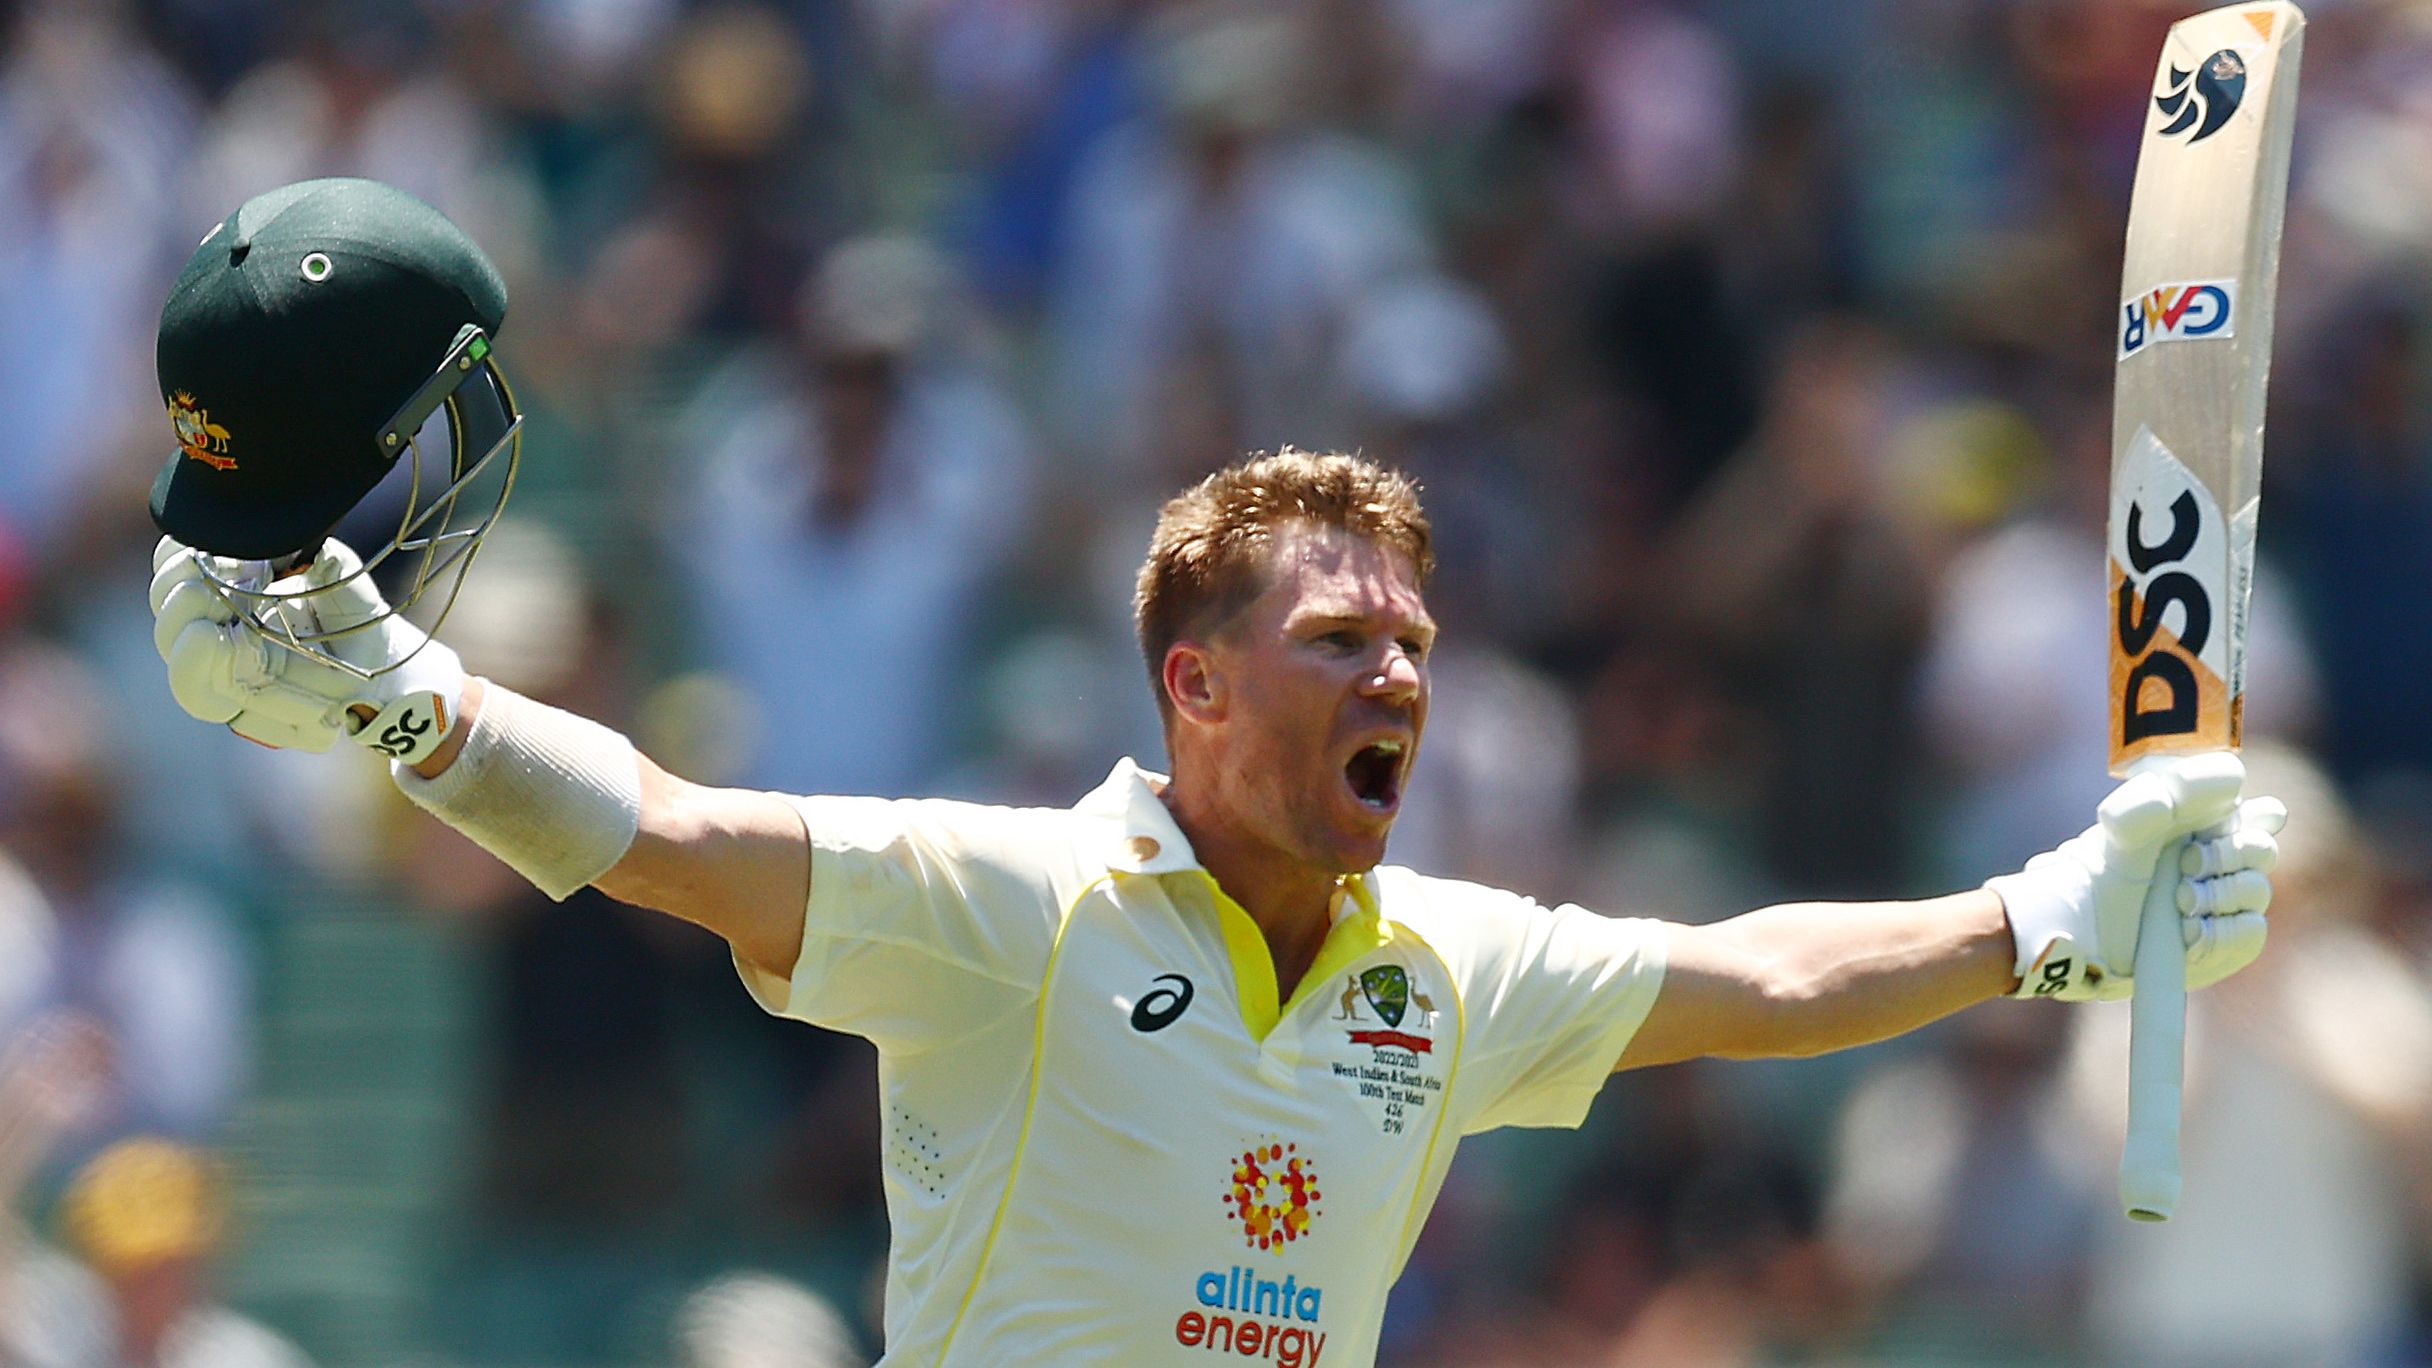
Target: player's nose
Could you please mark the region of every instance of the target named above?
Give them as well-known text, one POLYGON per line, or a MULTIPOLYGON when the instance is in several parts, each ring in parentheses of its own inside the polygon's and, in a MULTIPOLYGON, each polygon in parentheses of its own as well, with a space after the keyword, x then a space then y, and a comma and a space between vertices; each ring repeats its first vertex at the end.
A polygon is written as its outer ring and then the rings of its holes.
POLYGON ((1401 706, 1415 701, 1425 686, 1422 665, 1408 652, 1397 646, 1390 649, 1365 681, 1363 693, 1401 706))

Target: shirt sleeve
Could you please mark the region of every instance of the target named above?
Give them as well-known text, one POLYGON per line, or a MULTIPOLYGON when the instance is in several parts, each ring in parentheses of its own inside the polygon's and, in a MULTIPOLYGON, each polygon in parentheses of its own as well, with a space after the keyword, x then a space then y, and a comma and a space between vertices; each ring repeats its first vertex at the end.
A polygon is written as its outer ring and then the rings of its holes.
POLYGON ((1464 1065, 1473 1102, 1463 1123, 1465 1134, 1506 1126, 1577 1127, 1660 992, 1665 966, 1665 939, 1660 921, 1609 918, 1571 904, 1550 910, 1518 895, 1503 894, 1470 924, 1483 935, 1467 975, 1463 998, 1468 1037, 1464 1065))
POLYGON ((1057 932, 1074 840, 1069 812, 998 808, 942 801, 788 796, 805 821, 812 849, 812 875, 800 954, 790 981, 737 962, 739 972, 761 1007, 775 1014, 868 1038, 890 1052, 918 1051, 967 1036, 1035 1000, 1057 932))

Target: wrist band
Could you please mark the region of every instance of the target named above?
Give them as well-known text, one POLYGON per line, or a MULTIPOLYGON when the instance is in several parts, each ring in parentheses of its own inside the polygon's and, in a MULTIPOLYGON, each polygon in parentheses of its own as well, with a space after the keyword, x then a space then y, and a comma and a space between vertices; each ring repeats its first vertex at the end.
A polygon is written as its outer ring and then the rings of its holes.
POLYGON ((639 754, 623 735, 588 719, 523 697, 493 683, 488 685, 460 754, 437 778, 424 778, 402 763, 392 763, 392 777, 407 797, 503 861, 558 902, 603 875, 622 858, 638 831, 641 802, 639 754))

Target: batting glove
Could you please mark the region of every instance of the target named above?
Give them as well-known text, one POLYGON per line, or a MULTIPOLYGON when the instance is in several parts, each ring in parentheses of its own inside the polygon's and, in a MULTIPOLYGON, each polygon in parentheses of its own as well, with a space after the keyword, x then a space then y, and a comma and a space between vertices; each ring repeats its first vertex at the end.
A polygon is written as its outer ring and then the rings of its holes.
POLYGON ((301 586, 282 580, 279 587, 309 591, 271 601, 261 610, 268 621, 301 637, 323 636, 322 646, 369 678, 277 642, 209 580, 245 583, 249 567, 164 538, 155 548, 151 599, 156 647, 167 665, 171 692, 187 713, 265 745, 321 753, 342 734, 381 754, 411 764, 435 751, 457 717, 466 674, 455 652, 390 610, 350 547, 331 538, 301 575, 301 586))
POLYGON ((2213 753, 2167 759, 2121 784, 2099 807, 2097 824, 2054 850, 2031 859, 2021 872, 1989 880, 1986 886, 2002 896, 2013 933, 2020 985, 2012 996, 2072 1001, 2125 999, 2133 994, 2133 960, 2140 910, 2155 878, 2175 880, 2190 990, 2210 985, 2252 963, 2264 945, 2277 833, 2286 821, 2287 808, 2274 798, 2237 799, 2244 769, 2234 754, 2213 753))

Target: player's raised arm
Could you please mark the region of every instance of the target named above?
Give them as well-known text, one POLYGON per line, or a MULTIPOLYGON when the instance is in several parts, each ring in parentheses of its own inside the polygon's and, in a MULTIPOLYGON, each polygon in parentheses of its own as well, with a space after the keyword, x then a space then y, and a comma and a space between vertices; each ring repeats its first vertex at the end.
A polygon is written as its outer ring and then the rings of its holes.
POLYGON ((610 728, 466 675, 454 652, 389 610, 351 549, 331 539, 275 604, 272 621, 299 636, 319 634, 333 660, 294 649, 246 620, 213 585, 240 568, 163 539, 152 589, 157 639, 176 696, 186 711, 265 744, 320 752, 343 736, 391 758, 406 796, 489 850, 554 899, 591 884, 620 899, 677 915, 724 936, 747 962, 781 979, 790 975, 799 945, 810 870, 808 835, 796 810, 770 794, 695 785, 666 773, 610 728))
POLYGON ((747 963, 782 977, 796 961, 809 875, 808 838, 800 819, 778 798, 690 785, 661 772, 613 730, 468 678, 455 653, 432 638, 475 551, 502 511, 520 459, 522 419, 493 347, 507 312, 506 284, 476 243, 426 203, 371 180, 325 179, 287 185, 249 199, 201 240, 164 303, 158 339, 159 383, 177 445, 151 489, 151 513, 162 531, 150 592, 157 645, 184 710, 268 746, 325 751, 342 735, 392 760, 406 793, 559 899, 586 885, 699 922, 729 938, 747 963), (328 531, 384 482, 407 497, 396 533, 362 558, 328 531), (430 633, 403 615, 417 601, 439 606, 430 633), (393 604, 373 582, 375 570, 400 585, 393 604))
POLYGON ((1705 1056, 1737 1058, 1812 1055, 1880 1040, 1921 1026, 1980 1001, 2006 995, 2074 1000, 2129 997, 2138 912, 2156 878, 2185 878, 2178 899, 2192 987, 2212 983, 2249 963, 2261 951, 2275 841, 2285 810, 2273 799, 2237 800, 2243 772, 2232 755, 2207 755, 2172 762, 2117 788, 2087 832, 1978 890, 1918 902, 1777 905, 1710 925, 1673 927, 1661 994, 1616 1066, 1624 1069, 1705 1056))

